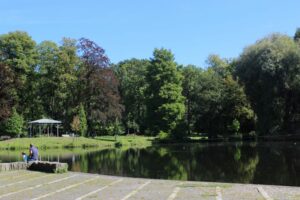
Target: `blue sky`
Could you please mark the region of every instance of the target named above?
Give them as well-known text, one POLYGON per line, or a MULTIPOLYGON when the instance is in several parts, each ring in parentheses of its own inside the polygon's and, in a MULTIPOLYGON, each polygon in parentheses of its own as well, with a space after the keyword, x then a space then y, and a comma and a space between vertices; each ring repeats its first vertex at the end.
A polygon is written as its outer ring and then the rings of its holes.
POLYGON ((20 30, 28 32, 37 43, 46 40, 50 40, 59 43, 62 37, 78 38, 85 37, 94 41, 104 48, 111 61, 115 63, 125 59, 136 58, 151 58, 153 49, 162 47, 172 50, 178 63, 183 64, 193 64, 203 67, 209 54, 216 54, 226 58, 233 58, 238 56, 246 46, 274 32, 278 32, 293 36, 296 28, 300 26, 300 0, 251 0, 246 1, 240 0, 143 0, 34 0, 2 0, 0 10, 0 35, 11 31, 20 30))

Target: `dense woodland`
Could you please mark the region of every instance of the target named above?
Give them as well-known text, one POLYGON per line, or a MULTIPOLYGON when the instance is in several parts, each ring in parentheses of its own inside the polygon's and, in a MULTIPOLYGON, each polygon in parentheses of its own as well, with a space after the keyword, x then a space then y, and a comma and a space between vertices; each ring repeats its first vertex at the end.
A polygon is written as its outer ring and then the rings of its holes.
POLYGON ((200 134, 212 137, 228 137, 234 135, 242 135, 247 136, 296 134, 300 132, 300 28, 293 37, 280 34, 272 34, 245 48, 238 58, 231 59, 221 58, 217 55, 208 56, 206 67, 190 65, 186 66, 176 63, 175 58, 171 51, 166 49, 155 49, 150 59, 134 59, 125 60, 115 64, 111 63, 104 49, 91 40, 83 38, 77 40, 64 37, 59 44, 49 41, 44 41, 38 44, 25 32, 18 31, 0 35, 0 135, 21 136, 28 133, 28 121, 44 118, 50 118, 62 121, 64 132, 73 132, 83 136, 91 136, 107 134, 129 134, 134 133, 148 135, 158 135, 162 138, 182 138, 186 136, 200 134))

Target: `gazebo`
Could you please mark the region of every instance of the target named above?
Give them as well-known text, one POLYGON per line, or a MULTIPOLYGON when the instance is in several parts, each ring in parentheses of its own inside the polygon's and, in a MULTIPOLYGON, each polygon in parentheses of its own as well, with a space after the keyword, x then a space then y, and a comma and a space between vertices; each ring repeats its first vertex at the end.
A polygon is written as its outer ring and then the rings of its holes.
POLYGON ((51 131, 51 134, 53 129, 53 125, 56 125, 56 133, 58 137, 59 135, 59 125, 63 122, 51 119, 38 119, 40 120, 31 121, 27 123, 31 126, 29 127, 30 129, 30 138, 32 135, 32 130, 34 125, 37 125, 39 128, 39 132, 41 135, 41 127, 45 125, 49 126, 47 128, 47 133, 49 137, 50 131, 51 131), (52 129, 50 130, 48 129, 52 129))

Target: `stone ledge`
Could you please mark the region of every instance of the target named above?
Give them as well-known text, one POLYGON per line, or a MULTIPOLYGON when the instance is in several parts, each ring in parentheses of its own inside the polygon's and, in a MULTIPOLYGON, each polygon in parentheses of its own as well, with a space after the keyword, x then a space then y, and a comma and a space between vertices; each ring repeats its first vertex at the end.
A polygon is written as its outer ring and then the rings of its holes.
POLYGON ((12 163, 0 163, 0 172, 5 171, 19 170, 23 170, 27 169, 27 163, 23 162, 14 162, 12 163))
POLYGON ((25 169, 36 171, 46 172, 53 173, 62 173, 67 172, 68 168, 68 164, 66 163, 53 162, 39 161, 34 161, 36 162, 31 162, 27 163, 23 162, 3 163, 0 163, 0 172, 4 171, 23 170, 27 170, 25 169))

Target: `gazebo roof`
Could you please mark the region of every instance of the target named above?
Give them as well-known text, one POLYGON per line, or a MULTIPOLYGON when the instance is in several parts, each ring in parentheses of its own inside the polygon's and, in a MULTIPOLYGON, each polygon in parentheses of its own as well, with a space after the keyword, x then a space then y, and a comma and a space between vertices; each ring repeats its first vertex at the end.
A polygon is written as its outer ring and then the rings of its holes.
POLYGON ((27 122, 30 124, 60 124, 63 122, 51 119, 40 119, 38 120, 27 122))

